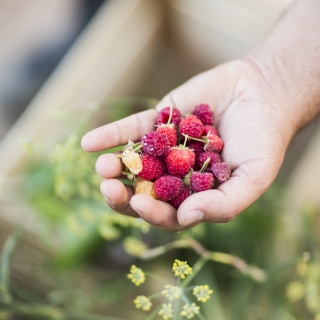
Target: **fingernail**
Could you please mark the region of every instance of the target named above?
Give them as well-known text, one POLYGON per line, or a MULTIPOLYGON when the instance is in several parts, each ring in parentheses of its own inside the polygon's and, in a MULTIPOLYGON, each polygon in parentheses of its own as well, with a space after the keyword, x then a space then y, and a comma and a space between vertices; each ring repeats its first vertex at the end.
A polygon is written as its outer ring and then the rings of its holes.
POLYGON ((110 203, 111 200, 107 197, 105 195, 101 190, 101 192, 106 202, 110 203))
POLYGON ((109 203, 111 202, 111 200, 103 195, 106 202, 109 203))
POLYGON ((138 206, 138 209, 137 206, 134 204, 136 203, 134 197, 136 196, 133 196, 129 202, 130 205, 138 215, 142 218, 143 218, 143 213, 138 206))
POLYGON ((182 225, 186 226, 194 223, 197 222, 201 221, 203 219, 204 213, 200 210, 192 210, 188 212, 187 213, 183 222, 182 225))

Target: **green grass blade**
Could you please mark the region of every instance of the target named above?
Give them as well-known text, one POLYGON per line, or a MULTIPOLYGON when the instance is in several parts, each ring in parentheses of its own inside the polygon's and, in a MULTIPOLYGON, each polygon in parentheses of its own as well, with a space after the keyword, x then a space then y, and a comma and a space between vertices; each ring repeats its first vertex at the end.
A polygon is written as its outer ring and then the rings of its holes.
POLYGON ((9 236, 5 243, 1 254, 0 261, 0 295, 6 303, 11 303, 12 299, 11 300, 10 289, 10 261, 11 255, 14 249, 19 237, 20 232, 19 231, 15 231, 12 235, 9 236))

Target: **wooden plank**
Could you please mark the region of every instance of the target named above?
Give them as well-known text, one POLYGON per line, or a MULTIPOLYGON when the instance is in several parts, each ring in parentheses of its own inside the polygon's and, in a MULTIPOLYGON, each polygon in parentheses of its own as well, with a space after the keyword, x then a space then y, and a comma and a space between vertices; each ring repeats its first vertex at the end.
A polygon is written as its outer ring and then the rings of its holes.
POLYGON ((19 142, 21 138, 27 137, 33 140, 48 131, 50 127, 59 125, 59 121, 52 118, 52 114, 54 110, 65 108, 85 109, 90 102, 103 100, 107 97, 117 94, 127 95, 132 89, 132 78, 137 83, 143 74, 143 65, 145 68, 156 46, 163 20, 162 3, 157 1, 139 0, 113 0, 105 3, 96 16, 74 45, 46 83, 30 104, 24 113, 0 144, 0 186, 22 166, 26 159, 19 142), (136 72, 139 66, 141 72, 136 72))

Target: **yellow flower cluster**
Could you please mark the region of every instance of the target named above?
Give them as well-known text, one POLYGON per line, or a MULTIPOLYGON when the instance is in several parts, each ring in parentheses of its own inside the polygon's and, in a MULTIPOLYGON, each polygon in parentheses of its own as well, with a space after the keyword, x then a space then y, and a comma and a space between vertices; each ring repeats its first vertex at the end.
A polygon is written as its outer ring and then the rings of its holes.
MULTIPOLYGON (((79 146, 79 140, 76 135, 72 135, 62 144, 57 144, 53 149, 51 156, 53 164, 55 184, 54 186, 56 195, 60 198, 66 201, 70 200, 73 196, 78 196, 85 199, 91 198, 95 198, 95 193, 99 195, 99 185, 101 181, 92 168, 94 168, 95 157, 88 153, 84 153, 82 149, 79 146)), ((101 196, 98 198, 102 201, 101 196)))
POLYGON ((292 303, 304 298, 304 303, 307 310, 312 314, 313 314, 316 320, 320 319, 319 307, 320 305, 320 263, 312 261, 309 261, 310 257, 309 253, 304 253, 303 260, 297 264, 297 273, 300 277, 299 281, 294 281, 289 283, 286 289, 286 295, 288 300, 292 303))
POLYGON ((168 303, 170 304, 163 304, 162 307, 158 313, 158 315, 163 316, 161 317, 165 320, 167 320, 173 317, 173 307, 172 303, 168 303))
MULTIPOLYGON (((156 313, 159 307, 158 315, 160 316, 165 320, 173 319, 174 310, 171 301, 180 299, 186 302, 181 310, 176 310, 178 315, 180 311, 180 316, 187 317, 185 318, 190 319, 197 315, 202 318, 203 318, 200 312, 200 307, 194 303, 190 303, 185 295, 183 283, 182 285, 175 286, 167 283, 161 293, 164 297, 169 300, 169 303, 164 303, 157 308, 150 316, 155 316, 155 311, 156 313)), ((186 292, 193 288, 193 295, 200 301, 204 303, 207 302, 213 292, 208 285, 198 285, 198 286, 186 288, 186 292)), ((173 264, 173 269, 174 275, 183 279, 188 275, 192 273, 192 268, 186 262, 176 259, 173 264)), ((138 296, 134 301, 136 308, 146 311, 150 310, 152 304, 151 299, 159 297, 159 292, 149 297, 143 296, 138 296)), ((140 284, 145 282, 145 275, 143 271, 132 264, 128 277, 135 285, 139 286, 140 284)), ((134 241, 129 238, 128 242, 134 241)))
POLYGON ((170 301, 175 299, 179 299, 182 293, 182 289, 180 287, 167 284, 166 286, 165 284, 165 289, 161 292, 164 296, 170 300, 170 301))
POLYGON ((150 311, 151 307, 152 307, 152 303, 148 297, 141 295, 142 296, 137 296, 135 300, 134 299, 134 303, 137 309, 141 309, 140 308, 144 311, 150 311))
POLYGON ((190 274, 192 274, 192 268, 187 264, 189 263, 181 261, 177 259, 176 259, 173 264, 173 268, 172 269, 175 277, 176 276, 182 278, 180 279, 185 279, 186 276, 190 274))
POLYGON ((134 265, 132 265, 130 269, 130 273, 127 275, 128 279, 129 279, 137 286, 144 283, 146 278, 144 272, 143 273, 142 269, 138 268, 134 265))
POLYGON ((133 237, 128 237, 124 239, 123 244, 125 252, 130 255, 136 257, 140 257, 140 256, 143 252, 147 250, 147 245, 143 242, 133 237))
POLYGON ((207 302, 207 301, 210 297, 210 296, 213 292, 214 291, 210 289, 208 285, 199 285, 201 286, 197 286, 193 289, 193 293, 197 298, 197 300, 203 302, 203 303, 207 302))
POLYGON ((294 302, 299 300, 304 296, 305 292, 305 287, 301 282, 296 281, 289 283, 289 284, 286 289, 286 295, 288 299, 290 302, 294 302))
POLYGON ((199 313, 200 309, 200 307, 196 306, 196 304, 195 303, 189 304, 188 303, 184 305, 183 308, 182 313, 181 311, 180 315, 183 316, 187 317, 187 319, 191 319, 192 318, 197 314, 199 313))

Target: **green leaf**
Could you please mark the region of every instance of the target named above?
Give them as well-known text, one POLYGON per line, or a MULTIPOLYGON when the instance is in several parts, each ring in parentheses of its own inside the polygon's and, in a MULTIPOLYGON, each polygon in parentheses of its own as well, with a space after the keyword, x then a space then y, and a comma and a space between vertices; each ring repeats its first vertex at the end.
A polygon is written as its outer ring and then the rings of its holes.
POLYGON ((2 296, 3 300, 7 303, 11 303, 12 301, 9 288, 10 286, 10 261, 11 255, 14 249, 19 237, 20 233, 19 231, 15 231, 12 235, 9 236, 5 243, 1 254, 0 263, 0 297, 2 296))

